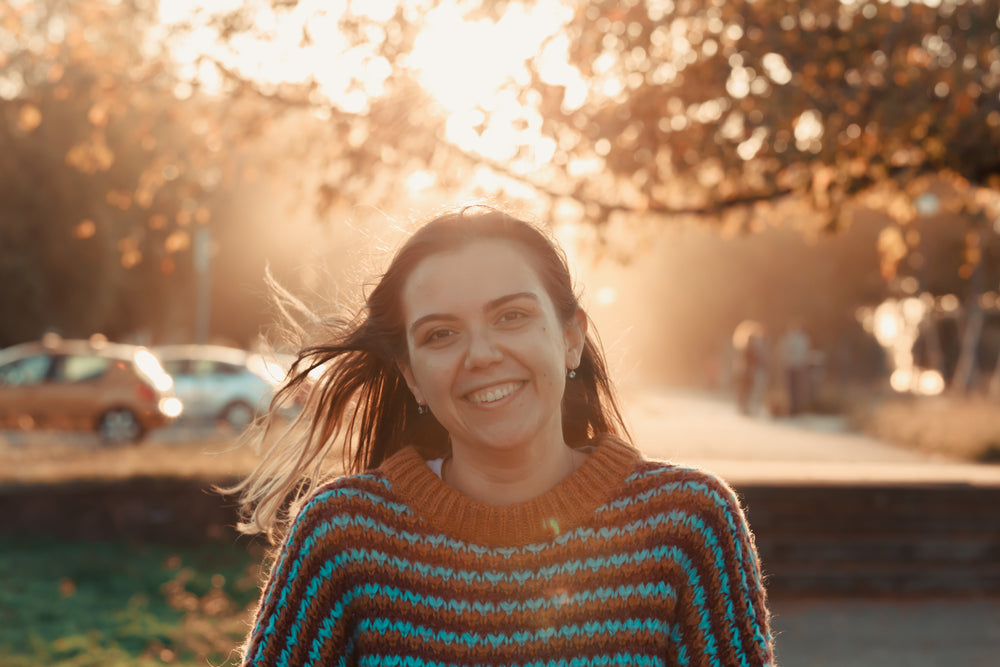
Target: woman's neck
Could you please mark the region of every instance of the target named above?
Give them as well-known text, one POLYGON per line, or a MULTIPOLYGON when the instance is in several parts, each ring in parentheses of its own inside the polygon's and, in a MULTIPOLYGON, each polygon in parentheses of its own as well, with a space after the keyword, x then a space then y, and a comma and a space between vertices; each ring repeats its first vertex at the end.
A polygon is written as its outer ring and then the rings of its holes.
POLYGON ((469 451, 453 444, 452 456, 446 459, 442 468, 442 480, 454 489, 475 500, 492 505, 504 505, 523 502, 541 495, 553 488, 572 474, 588 456, 583 452, 576 451, 563 443, 513 457, 508 453, 492 455, 469 451))

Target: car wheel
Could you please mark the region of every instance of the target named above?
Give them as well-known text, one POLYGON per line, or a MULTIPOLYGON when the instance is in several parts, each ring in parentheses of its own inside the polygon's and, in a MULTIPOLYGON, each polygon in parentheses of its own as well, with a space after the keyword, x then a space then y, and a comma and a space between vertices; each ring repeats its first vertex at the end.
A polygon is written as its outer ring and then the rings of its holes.
POLYGON ((99 419, 97 431, 99 436, 105 444, 137 443, 144 437, 144 429, 135 414, 127 408, 114 408, 104 413, 99 419))
POLYGON ((241 431, 251 424, 255 418, 256 414, 252 406, 245 402, 241 401, 237 401, 227 405, 221 414, 221 420, 234 429, 241 431))

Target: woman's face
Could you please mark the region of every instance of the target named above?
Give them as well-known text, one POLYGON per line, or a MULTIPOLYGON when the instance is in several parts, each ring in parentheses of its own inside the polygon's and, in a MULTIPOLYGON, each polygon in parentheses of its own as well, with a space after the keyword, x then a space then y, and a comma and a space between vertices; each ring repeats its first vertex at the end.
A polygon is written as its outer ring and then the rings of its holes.
POLYGON ((581 310, 567 323, 561 321, 537 273, 518 244, 502 240, 475 241, 459 249, 429 256, 420 262, 405 283, 402 296, 409 360, 400 367, 417 401, 426 404, 451 436, 452 446, 474 448, 495 453, 562 444, 561 403, 568 369, 578 366, 586 334, 586 319, 581 310))

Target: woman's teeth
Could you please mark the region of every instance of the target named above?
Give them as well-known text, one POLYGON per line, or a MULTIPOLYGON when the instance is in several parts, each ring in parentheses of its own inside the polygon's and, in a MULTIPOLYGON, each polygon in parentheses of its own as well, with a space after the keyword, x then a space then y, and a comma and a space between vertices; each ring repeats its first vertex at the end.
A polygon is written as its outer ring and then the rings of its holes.
POLYGON ((470 394, 469 398, 472 402, 481 403, 488 403, 497 401, 509 395, 521 386, 522 382, 512 382, 483 391, 470 394))

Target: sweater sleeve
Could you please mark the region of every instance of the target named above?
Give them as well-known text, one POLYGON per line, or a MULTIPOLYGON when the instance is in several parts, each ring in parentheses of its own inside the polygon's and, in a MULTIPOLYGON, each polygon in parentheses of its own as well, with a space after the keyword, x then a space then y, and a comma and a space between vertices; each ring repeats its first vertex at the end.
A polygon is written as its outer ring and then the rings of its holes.
POLYGON ((679 589, 671 645, 673 652, 670 664, 722 667, 770 667, 774 665, 773 648, 766 594, 754 539, 737 496, 724 482, 708 474, 698 472, 684 484, 686 509, 683 530, 682 584, 679 589))
POLYGON ((328 664, 332 657, 343 658, 348 649, 349 633, 347 626, 349 606, 345 593, 347 575, 340 566, 349 550, 344 525, 349 522, 338 500, 337 489, 326 488, 313 496, 300 510, 274 562, 262 594, 252 630, 245 646, 244 665, 259 667, 277 665, 294 666, 308 663, 328 664))

